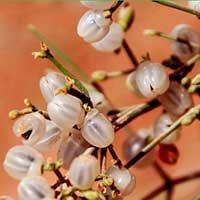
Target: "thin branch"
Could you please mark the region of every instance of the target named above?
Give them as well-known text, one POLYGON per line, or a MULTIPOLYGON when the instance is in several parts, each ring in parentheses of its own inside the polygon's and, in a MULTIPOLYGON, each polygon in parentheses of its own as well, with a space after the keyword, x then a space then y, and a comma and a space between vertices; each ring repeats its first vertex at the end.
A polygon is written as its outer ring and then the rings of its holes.
POLYGON ((192 108, 185 114, 177 120, 171 125, 167 131, 161 134, 151 142, 145 147, 133 158, 125 164, 126 169, 127 168, 130 168, 132 166, 138 161, 142 158, 158 144, 168 136, 177 128, 181 125, 182 121, 186 119, 192 115, 199 113, 200 113, 200 104, 192 108))
POLYGON ((117 10, 124 1, 125 0, 118 0, 117 4, 113 7, 108 10, 112 13, 110 14, 112 14, 117 10))
POLYGON ((159 174, 161 176, 165 183, 165 189, 167 190, 166 199, 167 200, 171 200, 173 195, 173 187, 171 179, 168 174, 164 171, 157 161, 155 161, 154 164, 155 169, 159 174))
POLYGON ((113 147, 112 143, 111 146, 110 144, 108 148, 111 155, 115 162, 115 164, 119 166, 120 168, 122 164, 121 161, 117 155, 113 148, 113 147))
POLYGON ((148 194, 142 198, 140 199, 143 200, 152 200, 153 198, 154 197, 161 193, 161 192, 165 191, 166 187, 166 185, 164 184, 160 186, 148 194))
POLYGON ((172 181, 171 180, 171 179, 168 174, 164 171, 158 163, 156 160, 153 165, 155 169, 159 174, 165 181, 166 182, 172 181))
POLYGON ((54 190, 58 188, 61 184, 60 180, 56 180, 58 181, 50 187, 54 190))
POLYGON ((125 39, 124 39, 122 44, 128 56, 133 64, 135 68, 139 65, 139 62, 134 54, 128 44, 125 39))
POLYGON ((174 179, 173 182, 175 184, 181 184, 183 182, 195 179, 200 178, 200 172, 195 172, 195 173, 187 175, 174 179))
POLYGON ((200 17, 200 12, 196 10, 191 9, 187 7, 180 5, 177 4, 171 1, 161 0, 151 0, 152 2, 167 6, 172 8, 177 9, 181 11, 183 11, 193 15, 197 15, 195 16, 200 17))
POLYGON ((173 198, 174 191, 174 187, 171 185, 172 186, 167 189, 166 200, 172 200, 173 198))
MULTIPOLYGON (((173 189, 176 185, 189 181, 199 178, 200 178, 200 171, 196 172, 193 172, 195 173, 185 175, 177 178, 175 179, 171 179, 171 184, 173 187, 173 189)), ((165 191, 167 187, 166 188, 166 184, 163 184, 148 194, 144 197, 143 196, 142 200, 150 200, 154 198, 156 196, 160 194, 160 193, 165 191)))
POLYGON ((100 161, 100 165, 101 171, 103 174, 106 170, 106 160, 107 152, 107 148, 102 148, 101 150, 100 161))
MULTIPOLYGON (((142 114, 143 114, 159 106, 160 106, 160 102, 156 99, 154 99, 146 103, 140 104, 135 107, 132 106, 129 112, 125 112, 118 118, 114 118, 113 120, 113 124, 115 131, 117 131, 125 126, 131 121, 142 114)), ((200 59, 200 54, 197 54, 189 60, 188 60, 186 64, 179 68, 171 74, 169 76, 170 80, 175 80, 177 79, 179 81, 191 71, 193 67, 195 62, 199 59, 200 59)))
POLYGON ((48 47, 45 43, 42 42, 41 45, 41 51, 37 52, 34 52, 32 53, 35 59, 38 58, 46 58, 52 62, 56 67, 58 69, 65 75, 70 78, 74 81, 74 85, 79 89, 88 97, 89 97, 89 94, 87 90, 81 82, 70 72, 52 55, 48 47))
POLYGON ((75 81, 75 85, 88 97, 89 97, 89 94, 87 90, 77 78, 67 70, 66 69, 56 58, 49 53, 48 55, 47 53, 47 58, 58 68, 61 72, 75 81))
POLYGON ((127 114, 127 113, 124 115, 120 117, 113 122, 113 124, 115 131, 117 131, 125 126, 134 119, 139 116, 159 106, 161 104, 157 101, 159 100, 153 99, 155 100, 152 100, 146 103, 140 104, 134 108, 127 114))
POLYGON ((48 39, 38 30, 37 29, 34 25, 30 24, 29 26, 28 24, 28 30, 32 33, 42 42, 43 42, 57 55, 71 67, 71 69, 72 69, 77 72, 78 75, 86 82, 88 82, 90 79, 90 77, 76 64, 60 49, 48 39))
POLYGON ((61 183, 65 183, 66 181, 62 174, 58 169, 54 169, 53 171, 57 177, 60 183, 61 185, 61 183))
POLYGON ((144 35, 151 36, 156 36, 164 38, 169 40, 178 42, 188 45, 190 47, 192 47, 200 49, 200 45, 199 44, 192 41, 190 41, 184 38, 177 37, 171 34, 169 34, 159 31, 152 29, 145 29, 144 31, 144 35))

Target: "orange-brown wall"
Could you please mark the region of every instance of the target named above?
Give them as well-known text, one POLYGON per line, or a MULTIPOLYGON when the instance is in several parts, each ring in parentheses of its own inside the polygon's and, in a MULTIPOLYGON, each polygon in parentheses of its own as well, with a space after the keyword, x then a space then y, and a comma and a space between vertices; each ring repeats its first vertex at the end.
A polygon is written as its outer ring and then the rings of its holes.
MULTIPOLYGON (((40 77, 43 75, 46 68, 54 68, 50 63, 44 60, 34 60, 30 53, 39 49, 39 42, 26 28, 27 24, 33 24, 51 40, 55 43, 72 59, 84 70, 89 74, 95 69, 113 70, 126 69, 132 65, 123 50, 120 55, 108 54, 99 53, 77 36, 76 31, 76 26, 80 17, 87 9, 82 6, 79 2, 55 3, 19 3, 1 2, 0 5, 0 194, 10 194, 17 199, 16 186, 18 184, 3 171, 2 164, 5 154, 9 148, 16 144, 20 143, 12 133, 12 121, 8 119, 7 114, 11 108, 23 108, 23 99, 27 97, 38 106, 45 109, 46 106, 41 96, 38 82, 40 77)), ((141 2, 132 3, 136 12, 135 21, 131 29, 126 34, 127 41, 138 58, 141 59, 141 55, 150 52, 151 58, 155 61, 159 62, 171 53, 169 41, 159 38, 152 38, 143 36, 143 29, 148 28, 154 28, 166 32, 170 32, 173 27, 179 23, 187 23, 193 26, 200 32, 200 21, 195 17, 185 13, 168 8, 162 7, 153 3, 141 2)), ((181 154, 178 164, 170 167, 163 165, 164 168, 174 177, 200 169, 200 159, 199 155, 200 147, 200 126, 198 121, 188 128, 185 128, 180 139, 177 144, 180 150, 181 154)), ((133 97, 127 90, 124 83, 125 78, 108 81, 102 84, 106 92, 115 106, 125 106, 140 102, 140 100, 133 97)), ((137 180, 137 188, 128 199, 139 199, 161 183, 162 181, 152 167, 141 170, 135 169, 131 170, 136 174, 137 180)), ((175 191, 175 200, 187 200, 200 191, 200 181, 198 180, 181 187, 177 187, 175 191)), ((155 111, 144 116, 131 123, 132 128, 135 129, 149 126, 162 109, 156 109, 155 111)), ((120 146, 126 136, 124 132, 121 131, 117 134, 115 142, 117 151, 121 154, 120 146)), ((195 102, 200 102, 196 95, 195 102)), ((158 199, 165 199, 162 196, 158 199)), ((199 66, 197 71, 200 72, 199 66)), ((193 70, 192 74, 196 73, 193 70)))

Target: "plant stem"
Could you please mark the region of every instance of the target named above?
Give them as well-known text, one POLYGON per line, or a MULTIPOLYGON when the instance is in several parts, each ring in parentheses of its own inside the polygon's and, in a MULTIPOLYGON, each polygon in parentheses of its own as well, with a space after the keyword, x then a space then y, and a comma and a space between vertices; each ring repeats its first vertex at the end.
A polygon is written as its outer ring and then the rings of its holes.
POLYGON ((155 169, 159 174, 165 181, 166 182, 172 181, 171 180, 171 179, 168 175, 161 167, 157 161, 155 161, 153 165, 155 169))
POLYGON ((154 167, 155 169, 159 174, 164 181, 165 183, 165 189, 167 190, 166 199, 167 200, 171 200, 173 195, 173 186, 171 180, 171 179, 168 174, 164 171, 157 161, 154 162, 154 167))
MULTIPOLYGON (((156 99, 154 99, 146 103, 140 104, 135 106, 131 106, 130 108, 125 109, 125 111, 123 111, 119 112, 116 116, 118 116, 112 120, 113 126, 115 130, 116 131, 117 131, 125 126, 131 121, 142 114, 143 114, 159 106, 160 106, 160 102, 156 99)), ((200 54, 198 54, 196 55, 188 61, 187 60, 187 64, 179 68, 171 74, 169 76, 171 81, 172 80, 181 81, 181 79, 189 73, 193 67, 195 62, 199 59, 200 59, 200 54)))
POLYGON ((126 52, 132 63, 135 68, 139 65, 139 63, 136 57, 129 46, 125 39, 124 39, 122 44, 126 52))
POLYGON ((26 98, 27 99, 24 99, 25 106, 28 106, 25 108, 20 110, 16 109, 10 111, 9 114, 9 118, 12 119, 16 119, 16 118, 21 116, 27 114, 35 112, 39 112, 40 114, 44 116, 45 119, 50 120, 49 116, 47 112, 39 109, 34 105, 26 98))
POLYGON ((196 55, 187 61, 186 64, 180 67, 175 71, 171 74, 170 75, 170 80, 182 81, 180 80, 184 77, 193 69, 195 62, 199 60, 200 58, 200 54, 198 54, 196 55))
POLYGON ((108 72, 107 75, 108 78, 116 77, 129 74, 130 73, 134 70, 132 68, 130 69, 120 71, 116 71, 108 72))
MULTIPOLYGON (((171 184, 173 188, 177 185, 185 182, 188 181, 195 179, 200 178, 200 170, 199 172, 195 172, 191 174, 184 175, 175 179, 173 179, 171 180, 171 184)), ((154 197, 158 195, 162 192, 166 190, 166 185, 164 184, 160 186, 148 194, 144 197, 143 196, 142 200, 150 200, 154 198, 154 197)))
POLYGON ((76 87, 80 89, 83 93, 84 95, 85 93, 85 96, 89 98, 89 94, 87 90, 79 80, 70 72, 51 54, 47 46, 45 45, 47 44, 42 43, 42 51, 40 52, 35 52, 32 54, 36 55, 40 55, 35 57, 38 58, 36 57, 46 58, 52 62, 62 73, 73 80, 75 85, 76 85, 76 87))
POLYGON ((101 173, 105 173, 106 171, 106 162, 107 148, 102 148, 101 151, 100 163, 101 173))
POLYGON ((66 181, 62 174, 58 169, 54 169, 53 171, 57 177, 60 183, 61 185, 61 183, 65 183, 66 181))
POLYGON ((182 121, 183 120, 190 116, 194 114, 200 113, 200 104, 192 108, 185 114, 172 124, 167 131, 161 134, 145 147, 133 158, 125 164, 126 169, 127 168, 130 168, 132 166, 143 157, 150 151, 158 144, 162 141, 168 136, 177 128, 181 125, 182 121))
POLYGON ((83 70, 70 59, 67 55, 54 44, 49 40, 39 31, 37 29, 34 25, 30 24, 29 26, 28 24, 28 30, 33 33, 36 38, 37 38, 42 42, 43 42, 56 54, 72 68, 70 69, 72 69, 77 72, 78 75, 80 75, 81 79, 86 82, 89 82, 90 78, 83 70))
POLYGON ((56 180, 58 181, 50 187, 54 190, 61 185, 61 184, 60 180, 56 180))
POLYGON ((142 198, 140 199, 143 200, 152 200, 153 198, 154 197, 161 193, 161 192, 165 191, 165 187, 166 189, 165 184, 161 185, 163 186, 160 186, 154 190, 153 191, 142 198))
POLYGON ((140 104, 131 110, 127 114, 127 112, 123 115, 114 121, 113 124, 115 131, 117 131, 125 126, 134 119, 142 114, 143 114, 159 106, 161 104, 157 101, 159 100, 153 99, 155 100, 152 100, 146 103, 140 104))
POLYGON ((186 181, 198 178, 200 178, 200 172, 194 172, 196 173, 186 175, 181 177, 177 178, 174 180, 173 181, 174 184, 179 184, 186 181))
POLYGON ((112 13, 110 14, 112 14, 117 10, 124 1, 125 0, 118 0, 117 4, 113 7, 108 10, 112 13))
POLYGON ((177 4, 171 1, 161 0, 151 0, 152 2, 167 6, 173 8, 186 12, 190 14, 195 15, 198 17, 200 17, 200 12, 196 10, 191 9, 187 7, 180 5, 177 4))
POLYGON ((173 35, 162 32, 156 30, 150 29, 146 29, 145 31, 144 29, 144 34, 150 36, 157 36, 170 40, 183 43, 187 45, 192 46, 192 47, 200 49, 200 45, 192 41, 189 41, 186 39, 174 36, 173 35))
POLYGON ((113 147, 112 143, 111 146, 110 144, 108 148, 111 155, 115 162, 115 164, 119 166, 120 168, 122 165, 121 160, 120 160, 115 151, 113 148, 113 147))
POLYGON ((198 54, 196 55, 187 61, 187 66, 189 66, 193 64, 198 60, 200 59, 200 54, 198 54))

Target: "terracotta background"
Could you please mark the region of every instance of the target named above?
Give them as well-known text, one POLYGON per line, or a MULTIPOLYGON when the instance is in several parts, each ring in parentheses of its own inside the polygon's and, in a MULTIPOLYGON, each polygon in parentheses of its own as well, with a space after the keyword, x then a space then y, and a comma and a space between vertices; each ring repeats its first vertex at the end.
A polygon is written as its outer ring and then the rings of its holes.
MULTIPOLYGON (((89 74, 94 70, 99 69, 111 70, 126 69, 132 65, 123 50, 120 55, 109 54, 105 54, 97 52, 88 44, 76 35, 76 26, 79 19, 86 9, 79 2, 55 3, 6 3, 0 2, 0 78, 0 117, 1 121, 0 126, 0 194, 8 194, 17 198, 16 191, 17 182, 7 175, 2 168, 2 164, 5 154, 10 147, 19 142, 12 133, 12 121, 8 119, 7 115, 9 110, 13 108, 23 108, 23 99, 27 97, 32 100, 35 104, 42 108, 46 107, 39 90, 38 81, 43 74, 46 68, 54 68, 49 62, 42 60, 34 60, 30 53, 39 49, 39 42, 26 28, 28 24, 32 23, 51 40, 56 44, 72 59, 83 69, 89 74)), ((132 4, 136 11, 136 15, 135 22, 126 35, 127 40, 133 50, 139 59, 147 52, 151 52, 152 59, 158 62, 167 57, 171 52, 169 42, 163 39, 146 37, 142 34, 144 28, 154 28, 162 31, 169 32, 177 23, 187 23, 193 26, 199 31, 199 22, 194 16, 151 3, 144 3, 136 2, 132 4)), ((191 127, 185 128, 180 139, 177 144, 181 153, 180 158, 176 166, 167 166, 162 164, 171 176, 176 177, 193 171, 200 170, 200 160, 199 156, 200 146, 200 125, 196 121, 191 127)), ((143 196, 159 185, 162 181, 152 167, 148 167, 145 169, 132 169, 137 178, 137 186, 131 197, 125 199, 134 199, 138 200, 143 196)), ((124 78, 105 82, 102 84, 106 92, 115 106, 121 106, 130 105, 140 101, 132 96, 126 89, 124 82, 124 78)), ((177 187, 174 195, 174 199, 179 200, 186 200, 190 199, 196 194, 200 192, 200 179, 177 187)), ((155 111, 135 120, 131 125, 133 129, 148 127, 160 112, 160 108, 155 111)), ((122 131, 116 135, 115 145, 119 153, 121 154, 120 146, 126 136, 122 131)), ((195 104, 199 101, 195 95, 195 104)), ((156 199, 164 199, 163 196, 156 199)), ((198 72, 200 72, 198 65, 197 68, 198 72)))

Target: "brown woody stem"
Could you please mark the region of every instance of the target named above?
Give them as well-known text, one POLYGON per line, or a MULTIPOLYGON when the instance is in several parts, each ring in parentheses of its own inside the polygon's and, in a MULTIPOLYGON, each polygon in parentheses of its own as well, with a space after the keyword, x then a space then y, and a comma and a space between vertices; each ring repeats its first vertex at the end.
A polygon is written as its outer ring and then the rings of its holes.
POLYGON ((122 44, 126 52, 132 63, 135 68, 139 65, 139 62, 134 54, 128 44, 125 39, 124 39, 122 44))

